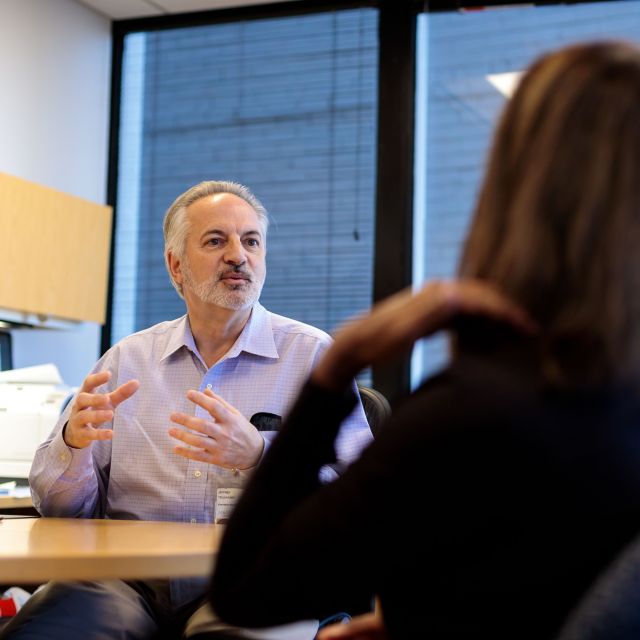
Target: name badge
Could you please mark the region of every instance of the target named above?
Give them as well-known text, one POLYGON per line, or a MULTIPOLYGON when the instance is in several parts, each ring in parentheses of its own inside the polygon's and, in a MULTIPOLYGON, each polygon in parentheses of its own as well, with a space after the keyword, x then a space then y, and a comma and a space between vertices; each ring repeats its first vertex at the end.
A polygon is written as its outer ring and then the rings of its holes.
POLYGON ((217 493, 214 522, 217 524, 224 524, 229 518, 239 499, 242 492, 242 488, 218 488, 217 493))

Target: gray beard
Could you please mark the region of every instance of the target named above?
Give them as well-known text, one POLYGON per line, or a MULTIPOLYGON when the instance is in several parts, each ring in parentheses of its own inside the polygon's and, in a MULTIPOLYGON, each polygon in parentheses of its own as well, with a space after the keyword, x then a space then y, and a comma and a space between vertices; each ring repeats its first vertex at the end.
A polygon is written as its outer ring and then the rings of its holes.
POLYGON ((259 299, 264 282, 264 279, 260 282, 253 280, 242 285, 231 288, 224 284, 220 278, 221 273, 216 275, 216 280, 196 283, 189 268, 185 265, 183 272, 185 282, 182 286, 188 286, 196 297, 204 303, 235 311, 252 307, 259 299))

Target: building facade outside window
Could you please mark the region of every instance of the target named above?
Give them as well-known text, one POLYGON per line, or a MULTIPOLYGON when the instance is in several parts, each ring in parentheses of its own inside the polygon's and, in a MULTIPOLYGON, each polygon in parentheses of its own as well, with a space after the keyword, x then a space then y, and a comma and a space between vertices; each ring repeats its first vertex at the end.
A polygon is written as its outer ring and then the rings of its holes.
MULTIPOLYGON (((455 274, 463 239, 467 230, 493 132, 514 72, 522 71, 537 57, 547 51, 573 42, 597 39, 623 39, 640 42, 640 2, 633 0, 549 6, 505 6, 480 11, 421 14, 418 21, 417 62, 414 227, 414 284, 435 278, 449 277, 455 274)), ((446 339, 437 338, 425 342, 415 349, 412 361, 412 387, 444 365, 448 357, 446 339)))

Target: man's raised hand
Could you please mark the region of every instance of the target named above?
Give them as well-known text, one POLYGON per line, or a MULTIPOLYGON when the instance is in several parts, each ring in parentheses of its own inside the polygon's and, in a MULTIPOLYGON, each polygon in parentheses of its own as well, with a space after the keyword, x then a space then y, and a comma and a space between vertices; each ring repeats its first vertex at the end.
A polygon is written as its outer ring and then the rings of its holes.
POLYGON ((90 375, 84 381, 81 388, 74 401, 69 418, 63 433, 64 440, 67 445, 74 448, 84 448, 88 446, 95 440, 105 440, 113 438, 113 429, 100 428, 100 425, 112 420, 117 406, 136 392, 140 383, 136 380, 131 380, 123 384, 110 393, 95 393, 95 389, 108 382, 111 376, 109 370, 90 375))

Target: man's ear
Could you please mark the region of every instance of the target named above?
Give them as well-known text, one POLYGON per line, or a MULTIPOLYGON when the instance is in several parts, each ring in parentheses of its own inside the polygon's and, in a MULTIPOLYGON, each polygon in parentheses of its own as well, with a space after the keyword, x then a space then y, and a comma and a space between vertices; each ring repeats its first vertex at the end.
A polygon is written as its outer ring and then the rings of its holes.
POLYGON ((172 251, 168 251, 167 256, 167 261, 169 268, 171 274, 174 280, 179 284, 183 284, 183 277, 181 265, 182 261, 172 251))

